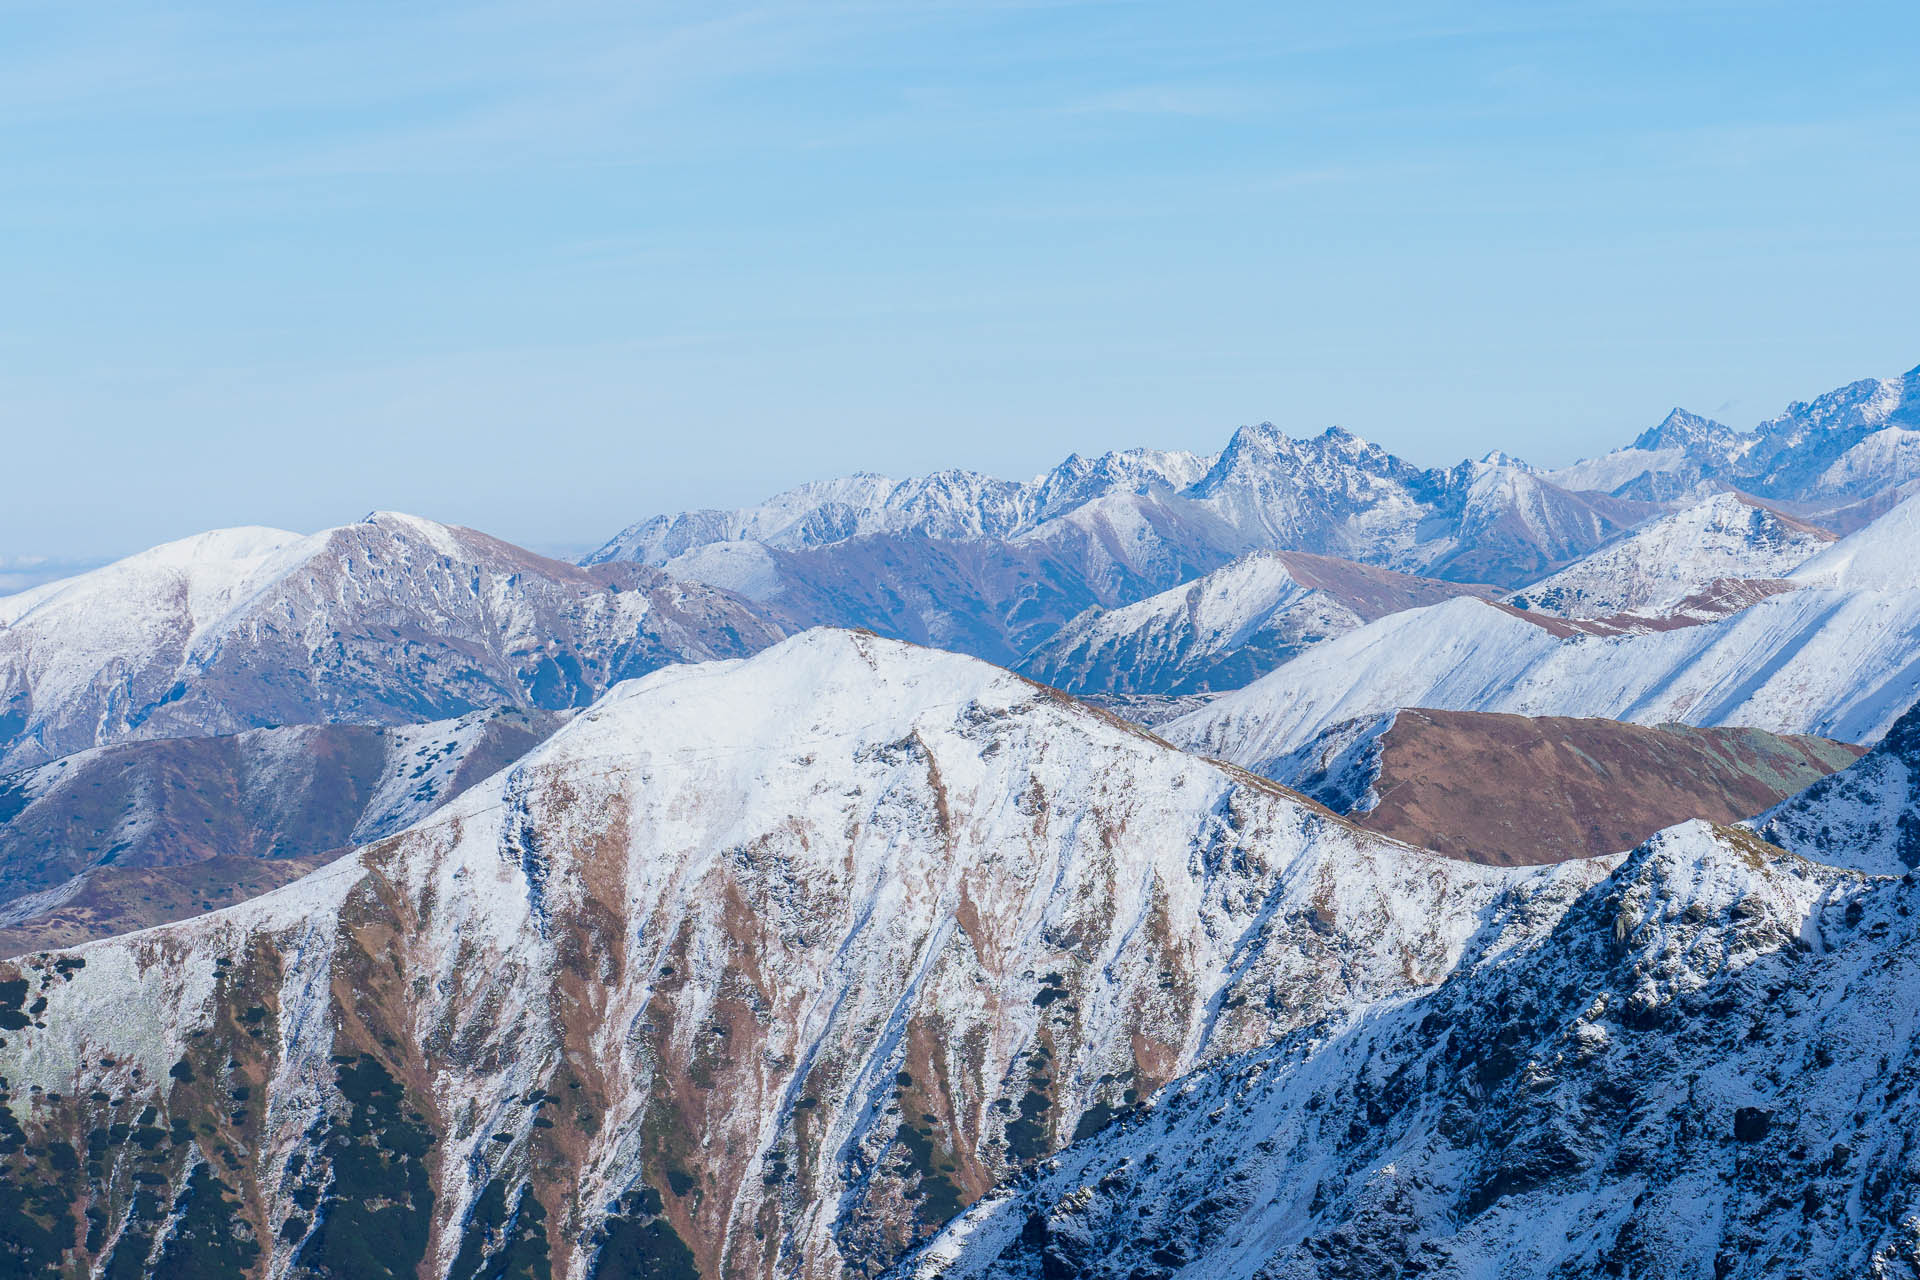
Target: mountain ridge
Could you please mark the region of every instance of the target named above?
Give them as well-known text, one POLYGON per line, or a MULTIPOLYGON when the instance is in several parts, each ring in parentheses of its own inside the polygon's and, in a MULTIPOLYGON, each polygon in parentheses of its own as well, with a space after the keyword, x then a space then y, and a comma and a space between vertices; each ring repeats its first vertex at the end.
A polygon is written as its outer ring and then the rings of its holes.
POLYGON ((668 668, 618 686, 513 767, 417 824, 280 890, 218 913, 0 967, 0 1075, 28 1142, 0 1141, 0 1217, 16 1188, 43 1184, 97 1210, 106 1224, 83 1254, 99 1265, 168 1269, 196 1245, 187 1225, 215 1211, 275 1274, 329 1274, 376 1221, 389 1269, 466 1277, 469 1267, 536 1265, 579 1276, 622 1251, 707 1275, 840 1275, 878 1271, 991 1186, 1122 1113, 1195 1063, 1253 1049, 1277 1030, 1335 1018, 1444 972, 1514 873, 1453 862, 1364 832, 1275 785, 1184 754, 1104 713, 974 660, 842 631, 809 631, 751 658, 668 668), (57 1168, 50 1153, 125 1115, 147 1136, 57 1168))
POLYGON ((216 531, 162 546, 99 570, 0 600, 0 765, 17 769, 94 746, 135 738, 230 733, 256 727, 333 720, 389 725, 439 719, 498 704, 545 710, 581 705, 614 680, 676 659, 742 655, 785 634, 785 624, 735 596, 632 564, 586 569, 541 557, 480 533, 394 513, 376 513, 364 521, 306 536, 262 529, 216 531))

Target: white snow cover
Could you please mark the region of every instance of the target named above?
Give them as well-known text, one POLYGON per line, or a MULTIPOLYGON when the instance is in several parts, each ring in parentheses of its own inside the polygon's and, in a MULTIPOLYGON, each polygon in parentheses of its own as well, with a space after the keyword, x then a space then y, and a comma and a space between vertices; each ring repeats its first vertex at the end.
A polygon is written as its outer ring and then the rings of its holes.
POLYGON ((1920 589, 1920 495, 1901 502, 1874 522, 1806 561, 1788 576, 1795 582, 1813 587, 1859 591, 1905 591, 1920 589))
POLYGON ((1596 883, 1569 874, 1506 902, 1477 949, 1442 985, 1381 1006, 1329 1036, 1300 1036, 1204 1069, 1165 1093, 1151 1113, 1069 1149, 1028 1182, 995 1189, 914 1260, 911 1276, 1027 1280, 1070 1273, 1117 1277, 1170 1270, 1193 1280, 1411 1275, 1483 1280, 1579 1275, 1776 1277, 1785 1264, 1806 1275, 1907 1275, 1913 1260, 1911 1128, 1919 1111, 1908 1047, 1920 1010, 1920 984, 1907 980, 1920 947, 1910 883, 1821 867, 1725 829, 1690 822, 1657 835, 1596 883))
MULTIPOLYGON (((1060 1145, 1095 1102, 1118 1106, 1123 1074, 1148 1084, 1304 1025, 1346 1021, 1374 1002, 1445 976, 1499 894, 1539 875, 1458 863, 1368 835, 1248 776, 1179 752, 1111 718, 981 662, 850 633, 815 630, 745 661, 674 667, 617 687, 515 767, 416 826, 314 876, 237 908, 85 948, 86 968, 49 990, 48 1028, 9 1032, 0 1067, 19 1089, 90 1089, 99 1058, 125 1055, 160 1077, 212 1010, 214 961, 264 944, 284 957, 282 1040, 271 1114, 284 1148, 259 1164, 275 1231, 290 1211, 276 1179, 329 1079, 328 965, 357 920, 395 898, 409 926, 391 945, 409 1025, 425 1044, 459 1032, 459 1058, 429 1057, 431 1095, 444 1114, 474 1117, 436 1147, 436 1270, 445 1270, 471 1200, 533 1130, 528 1096, 565 1052, 619 1085, 580 1164, 578 1240, 637 1174, 649 1099, 700 1053, 701 1038, 751 977, 754 1020, 739 1024, 704 1131, 715 1203, 730 1209, 697 1242, 761 1274, 760 1205, 782 1215, 782 1274, 838 1276, 901 1204, 881 1162, 900 1124, 894 1081, 914 1051, 914 1070, 953 1082, 943 1126, 968 1176, 1004 1177, 1009 1120, 1042 1028, 1051 1047, 1048 1145, 1060 1145), (791 1159, 800 1095, 807 1094, 809 1199, 783 1209, 766 1171, 777 1152, 791 1159), (599 965, 590 1012, 564 996, 563 979, 584 963, 599 965), (589 927, 627 940, 623 955, 579 952, 589 927)), ((558 1243, 557 1274, 584 1277, 587 1256, 558 1243)))
POLYGON ((1778 579, 1835 540, 1828 533, 1785 517, 1729 491, 1650 522, 1554 574, 1506 597, 1508 603, 1569 618, 1601 618, 1628 612, 1664 614, 1724 579, 1778 579))
POLYGON ((31 628, 61 636, 60 644, 36 647, 35 660, 56 682, 84 679, 132 647, 143 644, 157 627, 180 628, 180 648, 193 653, 228 614, 319 547, 325 535, 300 535, 277 529, 243 527, 206 532, 165 544, 73 578, 60 580, 0 599, 0 628, 31 628))
POLYGON ((1845 592, 1810 588, 1770 598, 1722 621, 1677 630, 1612 638, 1579 636, 1563 639, 1497 605, 1466 599, 1390 616, 1307 652, 1262 679, 1157 729, 1172 742, 1261 771, 1338 722, 1410 707, 1623 719, 1646 724, 1740 725, 1868 743, 1879 737, 1920 694, 1920 590, 1845 592))
POLYGON ((1685 450, 1678 447, 1651 449, 1628 447, 1595 458, 1583 459, 1566 467, 1545 470, 1540 473, 1546 480, 1567 490, 1611 492, 1649 472, 1659 473, 1677 470, 1686 460, 1685 450))
POLYGON ((357 523, 306 536, 265 529, 223 530, 172 543, 74 578, 0 600, 0 767, 25 767, 87 747, 132 738, 229 733, 266 725, 332 720, 377 724, 429 719, 488 705, 577 705, 615 679, 675 657, 730 656, 782 634, 738 599, 633 566, 591 570, 551 561, 474 531, 380 511, 357 523))
POLYGON ((1833 864, 1881 874, 1901 875, 1920 865, 1920 706, 1907 713, 1872 751, 1849 767, 1817 782, 1749 822, 1765 839, 1807 857, 1833 864))

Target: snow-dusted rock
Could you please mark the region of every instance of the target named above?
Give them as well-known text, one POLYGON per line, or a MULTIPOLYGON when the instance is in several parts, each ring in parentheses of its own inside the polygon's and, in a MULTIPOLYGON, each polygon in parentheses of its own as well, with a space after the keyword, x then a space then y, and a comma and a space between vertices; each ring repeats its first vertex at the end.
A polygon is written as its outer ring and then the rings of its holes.
POLYGON ((394 1273, 469 1276, 487 1259, 583 1280, 599 1266, 715 1276, 871 1274, 1007 1177, 1146 1101, 1165 1081, 1443 980, 1517 873, 1461 864, 1364 833, 1276 786, 1188 755, 1056 692, 969 659, 842 632, 814 631, 741 662, 674 667, 617 687, 517 765, 415 826, 288 888, 214 915, 19 963, 17 985, 0 984, 0 1068, 11 1116, 31 1145, 0 1145, 0 1191, 44 1185, 105 1223, 78 1252, 116 1267, 176 1267, 200 1245, 184 1226, 216 1213, 225 1238, 253 1245, 268 1275, 343 1274, 371 1234, 394 1273), (68 1166, 56 1153, 119 1118, 145 1116, 139 1139, 68 1166), (139 1194, 184 1208, 144 1217, 139 1194), (155 1191, 124 1195, 135 1168, 155 1191))
POLYGON ((778 639, 781 630, 738 598, 631 564, 585 569, 546 559, 479 533, 382 512, 356 524, 304 536, 266 529, 224 530, 170 543, 87 574, 0 599, 0 764, 21 768, 92 746, 131 739, 226 733, 279 724, 337 721, 392 724, 439 719, 498 704, 551 709, 582 705, 614 681, 678 660, 738 656, 778 639))
POLYGON ((1691 823, 1658 835, 1595 884, 1581 876, 1614 863, 1581 863, 1506 900, 1444 984, 1205 1068, 1168 1089, 1156 1107, 1064 1152, 1031 1182, 999 1188, 955 1222, 902 1273, 922 1277, 1269 1277, 1299 1280, 1413 1274, 1430 1277, 1678 1276, 1749 1280, 1786 1275, 1906 1276, 1920 1264, 1920 1165, 1909 1138, 1920 1112, 1909 1042, 1920 1017, 1920 920, 1913 877, 1874 878, 1805 861, 1738 830, 1691 823))
POLYGON ((1709 594, 1722 582, 1780 579, 1835 540, 1831 534, 1733 493, 1722 493, 1641 526, 1552 575, 1504 598, 1519 607, 1572 618, 1603 618, 1619 614, 1665 615, 1709 594))
POLYGON ((1088 611, 1019 662, 1020 671, 1073 693, 1179 695, 1237 688, 1266 673, 1300 651, 1392 612, 1486 590, 1416 577, 1329 557, 1282 551, 1255 553, 1175 589, 1114 610, 1088 611))
POLYGON ((1816 783, 1755 818, 1751 823, 1765 839, 1808 857, 1860 870, 1884 874, 1903 874, 1920 866, 1920 705, 1901 718, 1871 752, 1850 767, 1816 783))

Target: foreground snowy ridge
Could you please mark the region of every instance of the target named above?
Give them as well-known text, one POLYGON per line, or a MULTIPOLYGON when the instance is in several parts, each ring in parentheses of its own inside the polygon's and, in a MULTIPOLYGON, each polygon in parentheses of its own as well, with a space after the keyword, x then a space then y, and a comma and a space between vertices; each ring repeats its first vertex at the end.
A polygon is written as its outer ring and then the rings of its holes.
POLYGON ((1116 1127, 1050 1161, 1037 1178, 1002 1189, 966 1213, 907 1269, 913 1276, 1309 1278, 1410 1274, 1439 1277, 1660 1276, 1909 1275, 1920 1262, 1920 1169, 1909 1136, 1920 1117, 1920 1091, 1905 1064, 1920 1007, 1920 984, 1897 979, 1920 959, 1914 877, 1872 877, 1806 862, 1734 829, 1694 823, 1658 835, 1592 888, 1561 880, 1510 902, 1442 985, 1376 1008, 1330 1037, 1286 1036, 1262 1050, 1207 1066, 1171 1090, 1150 1114, 1116 1127))
POLYGON ((200 1246, 180 1223, 232 1215, 271 1276, 338 1268, 371 1214, 388 1214, 392 1256, 431 1275, 467 1275, 476 1259, 545 1259, 574 1278, 629 1250, 710 1276, 868 1274, 1021 1168, 1122 1115, 1180 1074, 1444 979, 1498 897, 1528 876, 1454 862, 1363 833, 1270 784, 1178 752, 1110 717, 977 661, 843 632, 812 631, 745 661, 670 668, 615 689, 521 762, 416 826, 292 886, 226 912, 23 962, 0 1057, 10 1113, 34 1141, 0 1161, 9 1185, 49 1185, 105 1216, 89 1257, 119 1266, 177 1264, 200 1246), (123 1195, 132 1155, 104 1151, 94 1171, 53 1167, 41 1153, 150 1104, 158 1192, 123 1195), (376 1146, 394 1181, 366 1184, 352 1142, 376 1146), (190 1205, 185 1215, 153 1217, 158 1195, 190 1205))

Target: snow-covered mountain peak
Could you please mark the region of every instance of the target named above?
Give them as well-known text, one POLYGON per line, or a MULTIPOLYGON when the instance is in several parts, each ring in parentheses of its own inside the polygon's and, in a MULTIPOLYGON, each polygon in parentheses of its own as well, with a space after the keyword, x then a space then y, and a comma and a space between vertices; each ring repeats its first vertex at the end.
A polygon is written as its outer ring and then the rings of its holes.
POLYGON ((1725 448, 1738 439, 1741 434, 1731 427, 1675 406, 1659 423, 1643 432, 1633 443, 1631 448, 1644 451, 1656 451, 1670 449, 1696 449, 1702 446, 1725 448))
POLYGON ((1760 424, 1756 433, 1785 446, 1799 443, 1812 434, 1852 431, 1880 427, 1896 419, 1909 422, 1920 410, 1920 369, 1898 378, 1862 379, 1808 401, 1792 403, 1780 414, 1760 424))
POLYGON ((136 738, 233 733, 256 727, 334 720, 374 725, 447 718, 484 706, 559 707, 582 705, 611 683, 677 659, 733 656, 759 647, 785 633, 735 597, 633 564, 587 569, 547 559, 478 532, 399 514, 379 513, 366 520, 303 536, 271 530, 225 531, 175 543, 0 601, 0 762, 20 768, 91 746, 136 738))
POLYGON ((1206 476, 1195 487, 1196 495, 1209 496, 1237 481, 1276 479, 1276 468, 1283 477, 1330 467, 1352 468, 1371 476, 1412 476, 1414 469, 1378 446, 1338 426, 1330 426, 1314 437, 1293 437, 1270 422, 1238 427, 1206 476))
MULTIPOLYGON (((1442 980, 1472 943, 1489 908, 1526 875, 1461 864, 1363 833, 1281 789, 1189 754, 986 663, 844 631, 805 632, 747 661, 670 668, 620 686, 531 755, 418 824, 288 888, 229 910, 12 968, 47 997, 0 1042, 1 1087, 33 1094, 31 1165, 55 1142, 86 1142, 97 1092, 166 1110, 152 1143, 118 1145, 101 1158, 181 1197, 214 1143, 234 1154, 214 1195, 272 1257, 273 1269, 348 1274, 333 1223, 363 1221, 369 1206, 407 1206, 381 1244, 395 1274, 453 1274, 448 1258, 512 1258, 516 1231, 535 1232, 555 1275, 609 1274, 636 1237, 701 1276, 874 1276, 976 1197, 1129 1112, 1181 1073, 1397 999, 1442 980), (399 1107, 343 1137, 370 1080, 399 1107), (372 1147, 401 1180, 364 1180, 372 1147)), ((158 1220, 137 1245, 143 1256, 180 1247, 177 1226, 158 1220)))
POLYGON ((1579 619, 1600 619, 1630 613, 1651 618, 1667 615, 1690 603, 1704 603, 1717 583, 1779 579, 1835 541, 1831 534, 1728 490, 1638 527, 1552 575, 1505 598, 1516 606, 1579 619))
POLYGON ((457 554, 460 534, 472 535, 472 531, 408 513, 380 510, 371 512, 359 522, 388 530, 399 536, 420 538, 444 554, 457 554))
POLYGON ((1487 589, 1440 582, 1335 558, 1290 551, 1255 552, 1181 586, 1112 610, 1086 612, 1024 658, 1018 669, 1077 694, 1180 696, 1242 687, 1303 650, 1395 611, 1487 589))
POLYGON ((948 715, 973 704, 999 711, 1046 702, 1105 725, 1111 722, 1091 708, 1067 701, 1001 668, 961 655, 844 629, 821 627, 799 633, 743 660, 672 666, 615 687, 529 758, 583 756, 611 744, 625 750, 635 744, 681 736, 702 739, 702 750, 780 753, 798 742, 874 734, 893 741, 920 715, 948 715), (685 708, 688 719, 679 721, 675 708, 685 708))
POLYGON ((185 591, 197 618, 214 609, 289 552, 309 547, 319 535, 302 535, 279 529, 248 526, 210 531, 169 542, 74 577, 58 580, 0 599, 0 625, 12 625, 33 614, 53 610, 87 609, 100 600, 162 597, 185 591))
POLYGON ((1076 506, 1113 493, 1145 493, 1157 490, 1182 491, 1196 483, 1212 465, 1214 459, 1187 452, 1137 448, 1107 452, 1091 459, 1075 453, 1032 481, 1034 520, 1044 522, 1076 506))

